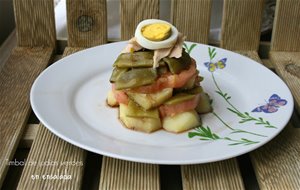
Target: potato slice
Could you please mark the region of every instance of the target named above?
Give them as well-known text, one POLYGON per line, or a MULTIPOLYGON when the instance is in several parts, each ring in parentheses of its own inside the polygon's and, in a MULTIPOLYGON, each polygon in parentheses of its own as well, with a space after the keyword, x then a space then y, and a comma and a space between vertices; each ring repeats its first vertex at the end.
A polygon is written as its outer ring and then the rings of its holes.
POLYGON ((139 118, 129 117, 125 117, 123 121, 126 127, 130 129, 144 132, 149 133, 153 132, 161 128, 161 123, 159 119, 149 118, 139 118))
POLYGON ((169 116, 164 118, 163 121, 163 128, 167 131, 171 132, 178 133, 194 128, 200 125, 201 124, 201 120, 199 116, 196 111, 192 111, 179 113, 174 116, 169 116))
POLYGON ((173 89, 171 88, 166 88, 161 91, 156 93, 149 94, 137 93, 128 91, 127 94, 129 97, 131 99, 142 107, 146 110, 156 107, 160 105, 167 100, 172 96, 173 89))
POLYGON ((210 99, 207 93, 203 92, 202 92, 198 95, 200 95, 198 107, 197 105, 196 110, 199 114, 202 114, 212 112, 213 109, 212 108, 210 99))
POLYGON ((111 89, 108 93, 107 98, 107 104, 112 107, 115 107, 119 105, 116 99, 115 98, 114 94, 112 90, 111 89))
POLYGON ((119 111, 119 115, 120 119, 127 128, 144 132, 149 133, 150 133, 159 129, 162 128, 161 121, 159 117, 156 118, 152 117, 138 117, 128 116, 128 106, 124 104, 120 104, 119 111))

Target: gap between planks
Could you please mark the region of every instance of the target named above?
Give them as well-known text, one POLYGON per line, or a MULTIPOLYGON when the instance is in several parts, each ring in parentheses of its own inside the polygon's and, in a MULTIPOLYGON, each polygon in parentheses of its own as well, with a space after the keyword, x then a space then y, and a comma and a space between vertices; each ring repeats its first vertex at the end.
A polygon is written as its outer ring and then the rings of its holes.
POLYGON ((30 148, 37 134, 39 128, 39 124, 28 124, 25 129, 25 132, 24 132, 20 142, 19 144, 19 148, 30 148))

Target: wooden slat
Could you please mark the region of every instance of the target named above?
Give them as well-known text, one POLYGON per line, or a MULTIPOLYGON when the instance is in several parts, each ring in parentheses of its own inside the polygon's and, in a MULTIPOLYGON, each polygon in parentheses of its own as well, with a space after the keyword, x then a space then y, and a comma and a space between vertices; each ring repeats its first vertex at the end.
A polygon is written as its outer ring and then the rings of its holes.
MULTIPOLYGON (((56 136, 43 126, 41 126, 35 138, 27 160, 38 163, 34 166, 30 165, 25 166, 20 180, 18 185, 18 189, 49 189, 47 188, 56 189, 80 189, 82 181, 86 154, 86 151, 72 145, 61 139, 56 136), (50 176, 63 175, 68 175, 72 178, 68 180, 46 180, 42 178, 48 175, 50 176), (54 163, 54 165, 48 165, 44 163, 48 161, 54 163), (68 161, 73 163, 69 164, 65 165, 61 163, 68 162, 68 161), (39 179, 32 180, 32 176, 34 177, 38 176, 39 179)), ((65 56, 69 55, 75 52, 82 50, 84 48, 66 48, 64 55, 65 56)))
POLYGON ((63 54, 62 59, 64 57, 72 54, 85 49, 86 48, 80 47, 66 47, 63 54))
POLYGON ((248 57, 259 63, 263 64, 263 65, 272 70, 274 70, 274 66, 270 59, 260 59, 260 56, 259 56, 257 51, 247 51, 243 50, 245 51, 235 51, 235 52, 247 57, 248 57))
POLYGON ((187 40, 200 43, 208 44, 208 39, 210 27, 210 23, 211 11, 212 0, 193 0, 187 3, 187 0, 172 0, 171 13, 171 21, 178 29, 182 33, 187 36, 187 40))
POLYGON ((120 0, 121 2, 121 39, 123 40, 127 40, 134 36, 134 32, 136 27, 139 22, 145 19, 154 18, 159 18, 159 0, 120 0))
POLYGON ((55 25, 54 14, 54 0, 14 0, 14 7, 15 17, 17 32, 18 46, 27 46, 31 47, 36 46, 50 46, 54 47, 56 39, 55 25))
POLYGON ((262 64, 262 61, 261 61, 259 56, 257 52, 258 51, 247 51, 243 50, 245 51, 236 51, 234 52, 238 53, 242 55, 250 58, 257 62, 262 64))
POLYGON ((225 0, 224 3, 222 23, 221 36, 221 47, 232 50, 257 50, 259 46, 260 32, 261 23, 263 6, 264 0, 225 0))
POLYGON ((106 0, 67 0, 67 8, 68 30, 68 46, 73 47, 90 47, 105 43, 107 42, 107 13, 106 0))
POLYGON ((19 148, 30 148, 32 146, 33 140, 34 140, 36 136, 40 125, 38 124, 28 124, 26 127, 21 139, 20 143, 19 144, 19 148))
POLYGON ((62 140, 53 134, 49 131, 44 126, 40 126, 36 139, 35 139, 27 159, 27 163, 32 163, 25 166, 21 177, 17 189, 25 189, 23 190, 32 189, 80 189, 81 185, 86 155, 85 151, 66 142, 62 140), (47 177, 64 176, 71 178, 69 179, 47 179, 47 177))
POLYGON ((240 189, 244 189, 244 186, 236 159, 232 159, 228 160, 219 162, 206 164, 192 165, 181 166, 183 185, 183 189, 186 190, 195 189, 195 190, 218 189, 225 189, 229 190, 233 189, 237 190, 240 189))
POLYGON ((272 35, 271 50, 274 51, 300 51, 300 13, 299 8, 300 10, 300 1, 298 0, 277 0, 273 31, 272 35))
MULTIPOLYGON (((44 127, 40 127, 29 154, 28 159, 39 162, 51 161, 58 164, 53 166, 42 165, 38 165, 34 167, 25 166, 22 176, 18 185, 18 189, 80 189, 82 184, 86 154, 86 151, 72 145, 54 135, 44 127), (68 180, 45 180, 41 178, 46 175, 52 176, 59 175, 66 175, 72 178, 68 180), (72 165, 62 165, 60 164, 67 161, 70 161, 78 164, 72 165), (37 176, 40 178, 36 180, 31 179, 32 176, 37 176)), ((106 42, 107 38, 106 7, 106 1, 104 0, 97 1, 93 0, 83 1, 79 0, 71 1, 67 1, 68 33, 69 37, 68 42, 69 46, 78 46, 76 47, 67 47, 64 52, 64 57, 85 48, 101 44, 106 42)))
POLYGON ((146 164, 124 161, 107 157, 103 157, 99 189, 102 190, 118 189, 139 190, 143 189, 148 190, 156 190, 160 189, 159 176, 159 166, 157 165, 146 164))
POLYGON ((300 189, 300 159, 299 161, 300 153, 300 124, 296 126, 289 124, 279 136, 266 145, 255 151, 251 154, 251 158, 255 171, 260 188, 262 190, 273 189, 271 190, 294 189, 300 189))
POLYGON ((0 75, 0 140, 1 144, 0 155, 0 188, 8 168, 4 161, 12 159, 14 153, 18 144, 30 113, 29 92, 33 82, 38 75, 47 65, 53 53, 53 48, 32 48, 18 47, 13 50, 11 55, 1 70, 0 75))
POLYGON ((14 30, 7 38, 2 44, 0 47, 0 72, 4 64, 7 60, 10 55, 12 50, 16 47, 17 42, 16 37, 16 30, 14 30))
POLYGON ((275 52, 271 51, 270 54, 270 58, 274 66, 276 71, 287 84, 289 87, 293 95, 295 102, 295 107, 298 111, 300 114, 300 52, 275 52))

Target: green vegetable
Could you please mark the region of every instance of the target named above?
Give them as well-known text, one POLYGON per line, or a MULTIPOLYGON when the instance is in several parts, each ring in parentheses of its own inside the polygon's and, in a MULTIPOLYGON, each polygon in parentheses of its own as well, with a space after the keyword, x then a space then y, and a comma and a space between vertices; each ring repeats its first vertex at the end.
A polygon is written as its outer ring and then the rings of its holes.
POLYGON ((121 75, 127 71, 128 71, 128 68, 121 68, 115 67, 112 73, 110 78, 110 82, 116 82, 116 81, 121 75))
MULTIPOLYGON (((120 54, 114 64, 114 66, 121 68, 125 68, 142 67, 152 67, 153 65, 153 55, 154 55, 153 51, 141 51, 137 52, 129 53, 124 53, 120 54)), ((159 63, 160 66, 164 65, 165 63, 161 60, 159 63)))
POLYGON ((157 71, 158 75, 162 75, 168 72, 168 70, 169 72, 168 67, 164 66, 161 66, 157 68, 157 71))
POLYGON ((196 111, 200 114, 209 113, 207 112, 212 112, 213 109, 211 105, 211 101, 207 93, 202 92, 201 94, 200 92, 200 96, 198 106, 196 107, 196 111))
POLYGON ((163 58, 163 61, 167 63, 168 66, 171 73, 176 74, 180 73, 181 71, 186 69, 189 68, 189 67, 191 63, 191 58, 188 53, 187 53, 184 51, 182 51, 182 57, 178 58, 171 58, 167 57, 163 58))
POLYGON ((125 89, 128 88, 132 88, 145 85, 151 84, 156 81, 157 75, 156 69, 150 68, 136 68, 138 69, 133 69, 126 72, 119 76, 115 83, 115 86, 117 90, 125 89))
POLYGON ((158 109, 145 110, 134 102, 133 101, 129 101, 126 114, 127 117, 140 117, 145 118, 143 117, 150 118, 159 118, 159 114, 158 109))
POLYGON ((165 88, 160 91, 155 93, 151 93, 147 94, 141 93, 132 92, 129 90, 126 92, 130 99, 132 100, 142 107, 143 109, 148 110, 154 107, 157 107, 162 104, 172 96, 173 89, 171 88, 165 88))
POLYGON ((193 88, 185 91, 185 93, 190 94, 198 94, 204 92, 202 87, 201 86, 197 86, 193 88))
POLYGON ((177 94, 164 103, 166 105, 173 105, 181 103, 185 101, 193 99, 196 95, 194 94, 178 93, 180 94, 177 94))

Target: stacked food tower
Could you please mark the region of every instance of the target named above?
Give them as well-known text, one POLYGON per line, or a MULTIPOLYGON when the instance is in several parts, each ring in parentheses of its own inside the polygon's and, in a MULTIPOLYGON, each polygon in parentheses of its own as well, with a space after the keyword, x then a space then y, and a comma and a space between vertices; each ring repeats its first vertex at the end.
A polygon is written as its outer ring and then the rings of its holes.
POLYGON ((119 118, 126 128, 150 133, 162 128, 170 132, 179 133, 196 127, 201 124, 200 114, 211 112, 212 110, 209 97, 203 90, 199 83, 204 79, 199 74, 195 60, 187 53, 183 47, 185 37, 171 24, 163 20, 149 19, 139 23, 136 29, 134 37, 129 40, 128 44, 118 57, 113 65, 113 70, 110 80, 113 89, 108 93, 107 102, 110 107, 119 107, 119 118))

